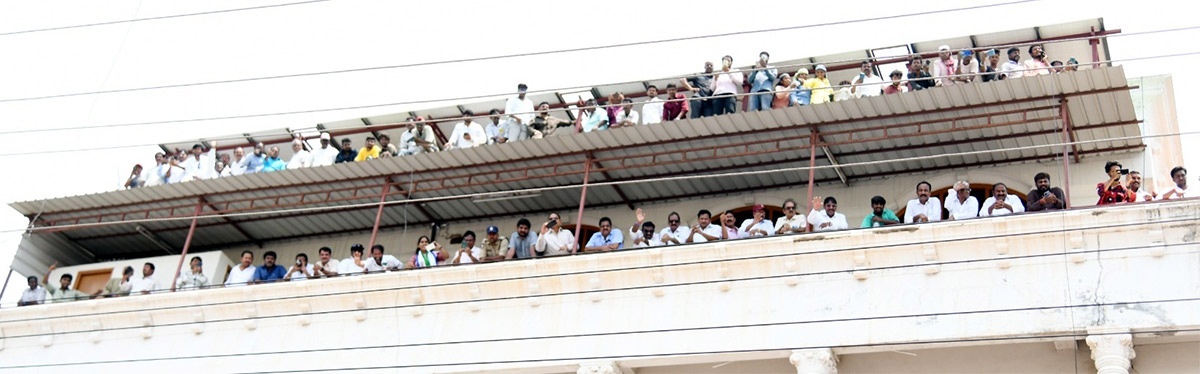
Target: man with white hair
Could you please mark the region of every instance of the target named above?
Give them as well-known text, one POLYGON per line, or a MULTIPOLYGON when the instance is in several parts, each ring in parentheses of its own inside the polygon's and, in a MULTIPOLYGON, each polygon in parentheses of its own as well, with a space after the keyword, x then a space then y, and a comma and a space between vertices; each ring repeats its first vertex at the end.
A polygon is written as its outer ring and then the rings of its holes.
POLYGON ((303 141, 298 138, 293 140, 292 147, 294 154, 289 160, 286 166, 287 169, 292 169, 308 167, 312 166, 313 157, 311 153, 304 149, 303 141))
POLYGON ((977 217, 980 209, 978 200, 973 196, 970 195, 970 190, 968 182, 964 181, 958 181, 953 186, 948 195, 944 205, 949 214, 948 220, 965 219, 977 217))

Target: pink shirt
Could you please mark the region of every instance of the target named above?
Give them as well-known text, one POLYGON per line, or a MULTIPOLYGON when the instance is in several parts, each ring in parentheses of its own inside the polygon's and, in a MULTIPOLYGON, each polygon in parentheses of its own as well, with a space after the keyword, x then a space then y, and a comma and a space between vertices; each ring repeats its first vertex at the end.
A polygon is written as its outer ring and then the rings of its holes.
POLYGON ((1030 70, 1026 70, 1023 74, 1023 76, 1040 75, 1047 75, 1051 73, 1050 65, 1043 60, 1029 59, 1022 64, 1022 69, 1032 69, 1030 70))

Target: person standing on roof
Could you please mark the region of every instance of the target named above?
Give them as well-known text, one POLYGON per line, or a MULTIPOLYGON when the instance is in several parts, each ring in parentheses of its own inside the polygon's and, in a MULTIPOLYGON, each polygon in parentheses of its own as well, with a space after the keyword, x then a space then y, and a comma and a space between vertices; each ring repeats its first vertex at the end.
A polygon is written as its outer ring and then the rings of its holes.
POLYGON ((312 166, 326 166, 334 164, 340 151, 331 143, 331 134, 322 132, 320 135, 320 141, 321 147, 312 153, 312 166))
POLYGON ((751 93, 757 94, 749 97, 748 111, 767 110, 771 108, 772 100, 772 95, 765 94, 773 90, 778 78, 778 72, 776 68, 768 65, 769 53, 764 51, 760 53, 756 64, 748 77, 751 83, 751 93))
POLYGON ((528 88, 526 84, 519 83, 517 95, 507 99, 504 112, 504 116, 501 120, 502 124, 497 137, 497 143, 504 143, 525 140, 530 138, 530 131, 529 126, 534 116, 534 106, 532 101, 528 98, 526 93, 528 88))

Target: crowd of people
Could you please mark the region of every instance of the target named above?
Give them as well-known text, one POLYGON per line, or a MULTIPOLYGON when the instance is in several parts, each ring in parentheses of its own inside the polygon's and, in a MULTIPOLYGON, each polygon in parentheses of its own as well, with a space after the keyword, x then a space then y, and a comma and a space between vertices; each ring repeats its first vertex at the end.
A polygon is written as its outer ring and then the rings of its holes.
POLYGON ((320 133, 319 148, 312 148, 298 137, 291 144, 294 154, 287 160, 282 160, 279 147, 256 143, 249 154, 241 146, 228 153, 216 154, 217 142, 212 140, 208 145, 196 144, 189 150, 155 154, 155 163, 148 169, 136 164, 123 186, 132 188, 290 169, 320 166, 520 141, 579 131, 588 132, 667 121, 735 113, 739 96, 748 94, 746 110, 752 111, 818 104, 864 97, 895 94, 941 86, 1017 78, 1077 70, 1078 64, 1073 57, 1065 63, 1049 60, 1042 45, 1028 46, 1029 58, 1022 62, 1020 48, 1008 48, 1006 62, 1000 64, 1000 51, 992 49, 954 53, 944 45, 939 47, 938 58, 929 62, 916 55, 909 60, 907 73, 896 69, 889 74, 890 83, 886 83, 876 72, 873 60, 862 61, 859 73, 854 79, 831 85, 825 65, 815 65, 811 77, 808 68, 798 69, 794 74, 782 73, 769 63, 770 54, 763 51, 749 73, 733 68, 733 57, 724 55, 719 71, 711 61, 704 64, 704 71, 665 86, 665 100, 661 99, 659 86, 649 85, 639 111, 634 110, 634 102, 619 92, 611 94, 603 106, 595 98, 578 103, 577 123, 551 115, 550 104, 543 102, 535 106, 527 96, 528 86, 519 83, 516 95, 507 99, 504 110, 492 109, 487 116, 490 122, 478 121, 473 111, 463 110, 464 116, 443 143, 438 139, 432 125, 422 117, 406 118, 406 128, 396 143, 385 133, 366 138, 364 147, 356 148, 348 137, 334 145, 330 133, 320 133))
MULTIPOLYGON (((448 248, 426 236, 419 237, 411 251, 403 250, 401 258, 387 253, 383 244, 373 244, 368 253, 361 243, 350 246, 350 257, 340 260, 332 258, 333 249, 326 247, 319 248, 317 261, 311 261, 305 252, 297 254, 290 266, 279 265, 275 251, 265 251, 260 265, 254 265, 254 252, 243 251, 238 265, 232 267, 223 283, 213 284, 203 273, 202 259, 194 256, 173 283, 175 288, 184 290, 220 286, 228 287, 271 282, 303 280, 442 266, 559 256, 583 252, 603 252, 626 249, 625 228, 614 225, 612 218, 603 217, 598 220, 599 231, 592 234, 582 246, 570 229, 564 228, 559 213, 549 213, 545 222, 536 227, 526 218, 519 218, 511 235, 501 236, 499 226, 489 226, 481 240, 473 230, 464 232, 457 247, 448 248)), ((633 249, 789 234, 850 229, 846 216, 838 210, 838 200, 833 197, 813 197, 808 214, 798 214, 798 203, 792 198, 781 203, 783 215, 771 223, 766 217, 766 209, 761 203, 752 207, 752 217, 738 223, 732 210, 715 215, 706 208, 696 212, 696 225, 684 226, 680 213, 672 212, 666 216, 666 224, 663 228, 648 219, 642 209, 638 208, 628 229, 633 249)), ((867 228, 894 225, 999 216, 1029 212, 1067 209, 1065 194, 1061 188, 1053 186, 1048 173, 1040 172, 1033 177, 1034 187, 1023 200, 1010 192, 1004 182, 991 185, 989 196, 981 203, 971 193, 970 184, 964 180, 954 183, 944 203, 933 195, 932 185, 924 181, 916 185, 914 198, 907 202, 902 217, 886 207, 888 202, 881 195, 870 198, 871 211, 865 214, 860 227, 867 228)), ((70 288, 73 278, 72 274, 63 274, 57 287, 46 282, 56 265, 51 266, 40 286, 36 275, 28 278, 29 289, 24 291, 18 305, 37 305, 49 299, 56 302, 94 298, 147 294, 166 290, 155 276, 155 264, 146 262, 141 277, 135 279, 133 267, 125 267, 121 277, 111 279, 102 290, 88 294, 70 288)), ((1194 197, 1187 185, 1187 170, 1181 166, 1174 167, 1169 174, 1174 185, 1161 195, 1142 185, 1141 173, 1126 169, 1117 161, 1105 163, 1106 180, 1097 185, 1098 205, 1140 202, 1194 197)))

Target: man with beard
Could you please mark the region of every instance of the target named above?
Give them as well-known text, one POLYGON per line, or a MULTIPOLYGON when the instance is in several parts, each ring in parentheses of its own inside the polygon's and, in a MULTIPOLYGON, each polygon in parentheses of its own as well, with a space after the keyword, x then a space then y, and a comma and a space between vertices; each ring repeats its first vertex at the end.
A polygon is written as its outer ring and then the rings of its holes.
POLYGON ((672 212, 667 216, 668 226, 659 231, 659 237, 664 245, 672 245, 683 244, 687 240, 690 233, 690 230, 681 227, 681 216, 676 212, 672 212))
POLYGON ((343 138, 341 142, 341 149, 336 158, 334 163, 339 163, 354 162, 357 156, 357 151, 352 146, 352 142, 350 138, 343 138))
POLYGON ((644 222, 641 227, 641 232, 634 236, 635 238, 634 243, 635 247, 641 248, 663 246, 664 244, 660 239, 660 235, 655 232, 655 225, 651 222, 644 222))
POLYGON ((565 130, 561 132, 555 132, 560 127, 571 127, 572 123, 570 121, 553 116, 549 114, 550 104, 547 102, 543 102, 538 105, 537 112, 537 116, 533 118, 531 126, 532 130, 531 138, 538 139, 553 135, 554 134, 570 133, 572 130, 565 130))
POLYGON ((1128 197, 1128 202, 1152 201, 1158 195, 1151 191, 1142 188, 1142 179, 1140 173, 1137 171, 1130 171, 1126 178, 1128 197))
POLYGON ((1002 183, 995 183, 992 188, 992 196, 985 200, 979 213, 979 217, 998 216, 1024 212, 1024 206, 1019 198, 1014 195, 1007 194, 1007 186, 1002 183))
POLYGON ((1034 211, 1065 209, 1065 194, 1059 187, 1050 187, 1050 175, 1044 172, 1040 172, 1035 175, 1035 189, 1031 190, 1027 197, 1027 211, 1033 212, 1034 211))
POLYGON ((932 187, 927 181, 922 181, 917 184, 916 189, 917 198, 909 201, 906 206, 904 220, 905 223, 918 223, 936 221, 941 221, 941 212, 942 206, 940 200, 936 197, 930 197, 932 187))
POLYGON ((1036 44, 1031 46, 1030 46, 1028 51, 1031 57, 1022 64, 1023 69, 1026 69, 1022 76, 1048 75, 1052 73, 1052 68, 1046 58, 1043 46, 1036 44))
POLYGON ((267 157, 264 153, 264 144, 260 142, 255 144, 253 153, 250 155, 242 159, 238 164, 238 168, 243 169, 245 174, 251 174, 261 172, 264 166, 267 157))
POLYGON ((1023 68, 1019 62, 1020 56, 1020 52, 1019 48, 1013 47, 1007 51, 1008 60, 1000 68, 1000 79, 1007 79, 1020 78, 1024 75, 1023 68))
POLYGON ((872 212, 865 217, 860 227, 864 228, 879 227, 889 225, 899 224, 900 221, 893 211, 885 208, 886 200, 881 196, 876 196, 871 199, 872 212))
POLYGON ((713 104, 708 98, 712 96, 713 92, 713 68, 714 64, 711 62, 705 62, 704 67, 704 74, 680 79, 680 84, 684 89, 695 93, 696 100, 691 101, 691 117, 695 118, 711 116, 713 113, 713 104))
POLYGON ((510 259, 517 258, 521 259, 534 257, 536 254, 534 247, 538 240, 537 234, 530 232, 531 227, 531 223, 527 218, 522 218, 518 221, 516 230, 510 237, 508 244, 508 250, 504 259, 510 259))

